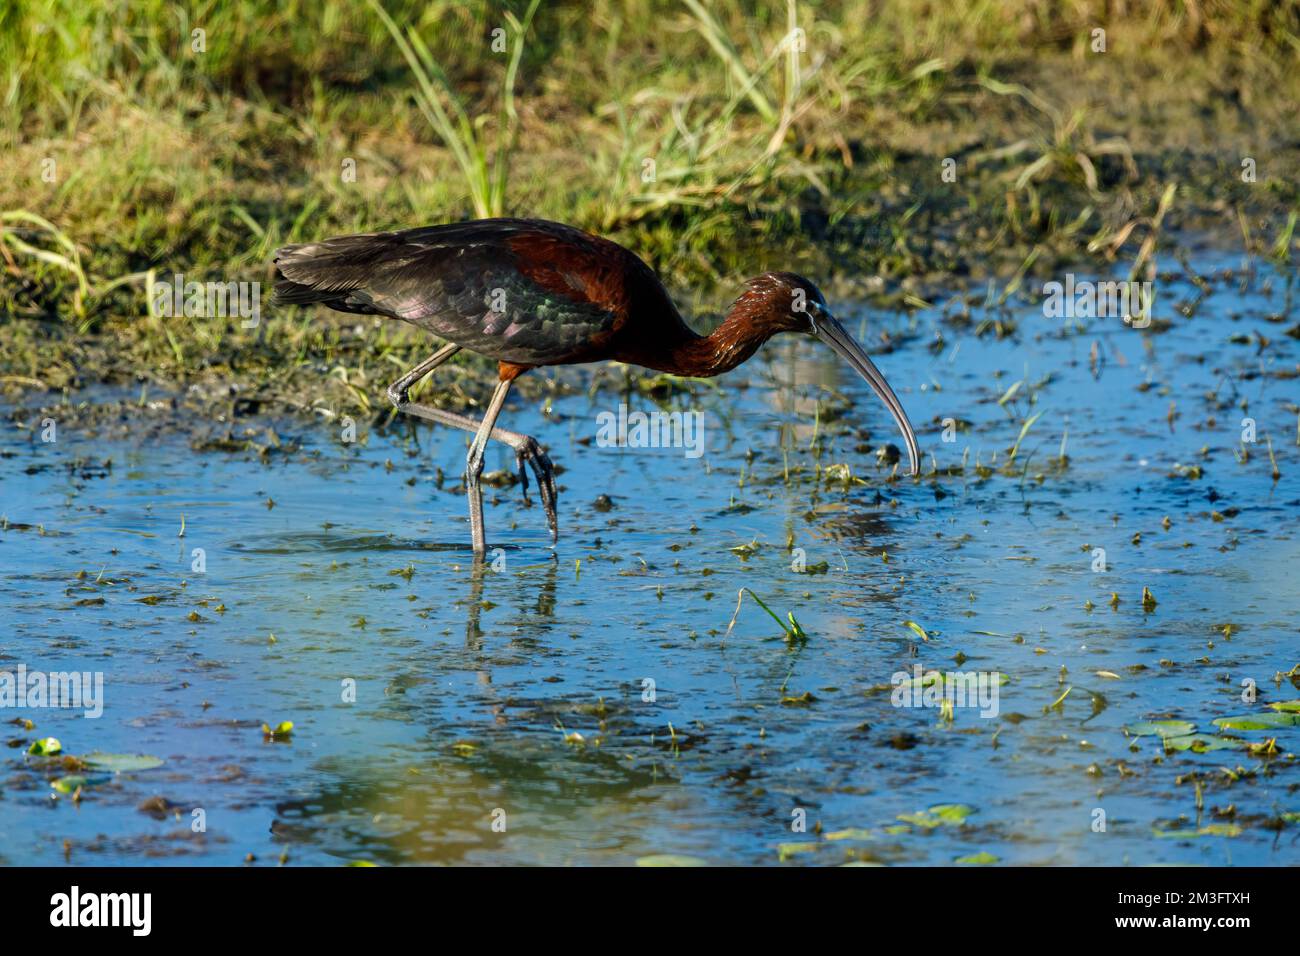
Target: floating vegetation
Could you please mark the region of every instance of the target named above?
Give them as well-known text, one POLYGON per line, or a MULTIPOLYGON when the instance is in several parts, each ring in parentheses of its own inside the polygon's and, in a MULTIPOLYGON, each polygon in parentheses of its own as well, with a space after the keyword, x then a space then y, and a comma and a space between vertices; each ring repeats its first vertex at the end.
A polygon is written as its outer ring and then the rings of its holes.
POLYGON ((925 642, 929 641, 930 637, 927 631, 916 622, 911 620, 907 620, 902 622, 904 626, 908 627, 912 631, 925 642))
POLYGON ((1190 734, 1195 731, 1195 724, 1191 722, 1182 720, 1160 720, 1142 722, 1124 727, 1125 732, 1129 735, 1136 737, 1149 736, 1174 737, 1190 734))
POLYGON ((81 775, 68 775, 51 781, 51 788, 60 793, 76 797, 88 784, 88 778, 81 775))
POLYGON ((968 818, 976 812, 975 808, 965 804, 938 804, 930 807, 926 810, 897 816, 897 820, 925 829, 931 829, 941 826, 962 826, 968 818))
POLYGON ((1166 752, 1186 752, 1201 753, 1220 750, 1233 749, 1240 749, 1247 746, 1247 742, 1236 738, 1193 733, 1192 734, 1161 738, 1166 752))
POLYGON ((163 759, 152 756, 139 754, 105 753, 94 752, 79 758, 86 768, 111 773, 128 773, 154 769, 164 765, 163 759))
POLYGON ((273 727, 264 722, 261 727, 263 737, 268 740, 286 740, 292 735, 294 728, 294 722, 285 720, 273 727))
POLYGON ((1193 839, 1205 836, 1228 837, 1236 837, 1241 835, 1243 831, 1239 825, 1230 823, 1216 823, 1195 828, 1169 829, 1154 828, 1153 833, 1156 837, 1174 839, 1193 839))
POLYGON ((1300 713, 1276 712, 1251 715, 1217 718, 1212 723, 1224 730, 1250 731, 1271 730, 1295 726, 1300 723, 1300 713))
POLYGON ((865 841, 875 838, 871 830, 864 828, 854 827, 840 830, 826 832, 823 837, 829 841, 865 841))
POLYGON ((742 587, 738 593, 737 606, 724 635, 724 640, 730 636, 739 614, 744 595, 748 593, 759 606, 774 620, 781 629, 788 643, 796 643, 803 644, 808 638, 791 611, 787 615, 789 624, 784 623, 759 596, 747 587, 742 587))
POLYGON ((785 862, 798 855, 812 853, 818 851, 824 844, 820 842, 804 841, 800 842, 792 842, 779 844, 777 848, 779 862, 785 862))
POLYGON ((1015 460, 1019 452, 1020 447, 1023 441, 1034 424, 1041 416, 1043 412, 1038 412, 1026 419, 1023 424, 1013 446, 1009 449, 1007 454, 1008 460, 1008 466, 1015 460))
MULTIPOLYGON (((934 669, 924 671, 919 677, 911 677, 897 684, 893 683, 878 685, 872 690, 887 691, 897 687, 910 687, 915 690, 930 688, 937 688, 941 691, 969 689, 968 678, 959 672, 948 672, 934 669)), ((1001 672, 995 672, 997 686, 1006 686, 1010 681, 1009 676, 1001 672)))

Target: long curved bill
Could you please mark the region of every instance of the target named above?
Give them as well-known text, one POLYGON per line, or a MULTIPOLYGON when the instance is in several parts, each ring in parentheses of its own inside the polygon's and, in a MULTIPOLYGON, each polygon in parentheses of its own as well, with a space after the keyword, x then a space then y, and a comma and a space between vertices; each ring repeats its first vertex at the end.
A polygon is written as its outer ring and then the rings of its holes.
POLYGON ((892 414, 906 442, 911 466, 910 473, 914 476, 919 474, 919 450, 914 430, 900 401, 880 371, 857 343, 835 319, 825 316, 818 320, 815 334, 848 362, 868 383, 892 414))

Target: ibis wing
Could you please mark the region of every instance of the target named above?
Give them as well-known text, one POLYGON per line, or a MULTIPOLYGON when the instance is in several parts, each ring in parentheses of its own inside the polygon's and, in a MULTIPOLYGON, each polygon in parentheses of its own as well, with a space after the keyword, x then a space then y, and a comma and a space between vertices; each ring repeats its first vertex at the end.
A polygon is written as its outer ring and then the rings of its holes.
POLYGON ((398 232, 348 236, 278 250, 276 297, 283 302, 321 302, 342 311, 387 315, 408 321, 458 345, 498 360, 523 364, 544 364, 578 360, 615 329, 625 306, 619 297, 627 250, 568 227, 520 220, 488 220, 398 232))

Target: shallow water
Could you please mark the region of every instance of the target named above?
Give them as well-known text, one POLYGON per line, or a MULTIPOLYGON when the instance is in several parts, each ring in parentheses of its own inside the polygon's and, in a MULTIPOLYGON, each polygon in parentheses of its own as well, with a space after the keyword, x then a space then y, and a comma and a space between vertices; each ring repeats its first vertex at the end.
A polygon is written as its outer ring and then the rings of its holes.
MULTIPOLYGON (((191 451, 189 437, 109 442, 62 427, 54 444, 16 428, 3 437, 0 670, 103 672, 104 714, 31 708, 2 711, 9 742, 0 776, 0 859, 9 863, 345 863, 626 863, 666 854, 724 863, 949 863, 970 857, 1010 864, 1296 864, 1300 727, 1238 732, 1228 750, 1166 752, 1158 737, 1124 733, 1142 720, 1183 719, 1214 735, 1213 718, 1270 712, 1265 704, 1300 697, 1290 672, 1299 662, 1297 363, 1292 277, 1205 252, 1193 261, 1210 282, 1204 295, 1180 272, 1157 282, 1157 332, 1137 332, 1116 319, 1047 319, 1038 303, 940 303, 911 317, 864 308, 841 310, 899 393, 922 437, 923 479, 893 479, 872 449, 899 439, 885 411, 830 351, 810 340, 774 341, 738 373, 674 396, 665 406, 703 413, 704 450, 600 447, 596 417, 624 399, 583 388, 542 408, 513 400, 502 423, 538 436, 561 466, 560 545, 554 558, 540 507, 523 508, 518 487, 492 489, 486 518, 496 567, 472 567, 459 479, 466 435, 404 422, 345 446, 335 425, 276 421, 285 450, 265 456, 191 451), (996 714, 892 706, 890 683, 913 666, 1006 674, 996 714), (49 735, 70 754, 129 753, 161 758, 156 769, 103 773, 25 754, 30 741, 49 735), (752 588, 781 618, 792 612, 808 639, 793 643, 749 596, 728 634, 740 587, 752 588), (941 803, 968 806, 965 822, 911 816, 941 803), (85 777, 79 803, 50 784, 72 773, 85 777), (1259 440, 1238 462, 1245 415, 1256 420, 1259 440), (289 739, 266 739, 260 726, 293 721, 289 739), (793 546, 821 573, 795 573, 793 546), (943 418, 971 423, 945 443, 943 418), (1010 469, 1006 452, 1036 413, 1010 469), (1275 482, 1264 436, 1271 438, 1281 476, 1275 482), (1275 737, 1276 755, 1243 749, 1275 737)), ((487 470, 513 468, 509 454, 492 448, 487 470)), ((628 396, 632 409, 655 410, 650 397, 628 396)))

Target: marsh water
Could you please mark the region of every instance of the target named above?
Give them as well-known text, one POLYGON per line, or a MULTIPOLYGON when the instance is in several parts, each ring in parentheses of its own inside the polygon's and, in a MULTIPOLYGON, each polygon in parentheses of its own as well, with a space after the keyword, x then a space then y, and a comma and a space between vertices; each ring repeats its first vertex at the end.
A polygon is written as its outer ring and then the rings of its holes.
MULTIPOLYGON (((0 787, 0 860, 12 864, 676 863, 773 864, 1294 864, 1300 860, 1300 727, 1270 705, 1300 698, 1300 559, 1296 375, 1300 352, 1292 275, 1206 250, 1157 278, 1153 327, 1137 331, 1115 316, 1048 318, 1036 296, 940 298, 910 314, 842 304, 840 311, 900 394, 922 438, 923 477, 913 481, 875 451, 899 440, 887 413, 835 355, 815 341, 786 337, 727 378, 626 395, 587 386, 597 369, 562 372, 572 387, 545 404, 512 399, 502 423, 540 438, 560 467, 560 540, 553 552, 540 506, 524 507, 518 485, 489 489, 489 563, 473 565, 460 482, 467 436, 422 424, 358 425, 358 442, 344 442, 339 421, 257 417, 111 438, 68 423, 44 442, 40 415, 17 416, 1 440, 0 671, 102 673, 102 716, 48 707, 6 707, 0 787), (598 416, 619 407, 699 413, 703 448, 616 447, 598 439, 598 416), (915 668, 996 676, 997 707, 897 707, 896 676, 915 668), (228 428, 272 450, 194 450, 195 436, 228 428), (1219 728, 1215 718, 1260 717, 1265 729, 1219 728), (27 753, 47 736, 61 741, 57 758, 27 753)), ((487 470, 514 472, 509 450, 491 448, 487 470)))

